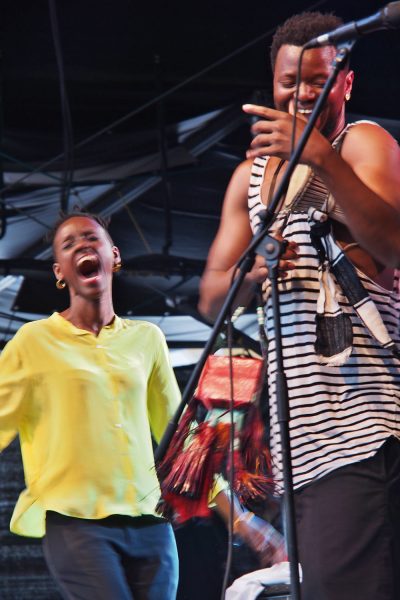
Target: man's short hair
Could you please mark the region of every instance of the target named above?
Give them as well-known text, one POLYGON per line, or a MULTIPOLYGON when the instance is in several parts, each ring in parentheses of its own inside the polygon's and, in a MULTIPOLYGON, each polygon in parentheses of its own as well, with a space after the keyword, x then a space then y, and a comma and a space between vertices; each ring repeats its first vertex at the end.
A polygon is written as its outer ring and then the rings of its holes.
POLYGON ((335 29, 343 24, 343 20, 332 13, 310 12, 304 12, 292 16, 281 25, 277 29, 273 37, 270 54, 272 69, 274 71, 277 54, 281 46, 287 44, 301 47, 313 38, 335 29))

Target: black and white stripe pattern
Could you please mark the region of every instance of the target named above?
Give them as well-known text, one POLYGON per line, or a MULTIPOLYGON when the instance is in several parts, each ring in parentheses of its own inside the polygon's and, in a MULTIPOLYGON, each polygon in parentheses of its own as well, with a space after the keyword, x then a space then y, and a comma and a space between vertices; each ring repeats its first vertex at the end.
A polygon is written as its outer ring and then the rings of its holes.
MULTIPOLYGON (((283 236, 288 240, 295 240, 300 248, 297 266, 280 284, 280 303, 284 364, 288 387, 290 407, 290 431, 294 486, 299 488, 337 468, 372 456, 389 435, 400 437, 400 361, 395 358, 372 337, 351 305, 338 288, 338 301, 342 310, 351 316, 353 331, 353 346, 351 355, 345 364, 340 366, 321 365, 315 354, 315 324, 316 306, 319 290, 317 254, 310 240, 310 226, 306 212, 280 213, 273 228, 284 222, 283 236)), ((266 306, 266 327, 269 343, 269 383, 271 403, 271 451, 277 483, 282 485, 280 441, 275 398, 275 375, 276 371, 275 340, 270 297, 266 306)), ((393 340, 399 343, 400 291, 398 273, 395 278, 393 292, 385 290, 358 271, 361 281, 375 303, 393 340)), ((257 158, 254 163, 249 192, 249 210, 252 229, 257 228, 259 211, 265 208, 261 201, 260 192, 267 159, 257 158)))

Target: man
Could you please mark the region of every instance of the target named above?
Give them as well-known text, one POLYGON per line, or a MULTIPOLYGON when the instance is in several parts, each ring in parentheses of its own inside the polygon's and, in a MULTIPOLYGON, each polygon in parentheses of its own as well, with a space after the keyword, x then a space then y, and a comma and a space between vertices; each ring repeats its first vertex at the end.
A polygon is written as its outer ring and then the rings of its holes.
MULTIPOLYGON (((396 346, 399 341, 400 299, 398 277, 393 271, 400 264, 400 152, 396 142, 381 126, 368 122, 345 125, 345 103, 350 97, 354 75, 348 66, 340 72, 302 154, 270 231, 288 242, 279 264, 284 369, 288 384, 290 411, 290 431, 300 563, 303 569, 302 599, 307 600, 393 599, 400 597, 400 582, 396 566, 400 561, 400 452, 399 401, 400 366, 396 346)), ((252 128, 254 137, 246 159, 234 172, 226 193, 219 230, 212 246, 201 284, 200 311, 210 319, 215 318, 228 289, 236 261, 248 245, 259 222, 259 212, 267 205, 283 174, 290 155, 297 68, 302 46, 310 39, 338 27, 343 22, 331 14, 305 13, 292 17, 277 30, 271 47, 275 109, 245 104, 244 111, 260 118, 252 128)), ((257 256, 253 267, 246 277, 236 302, 244 304, 251 298, 256 284, 263 284, 266 302, 266 329, 269 341, 271 448, 277 482, 282 483, 282 467, 275 392, 275 337, 265 258, 257 256)), ((303 57, 296 120, 297 141, 327 79, 336 51, 331 46, 306 50, 303 57)))

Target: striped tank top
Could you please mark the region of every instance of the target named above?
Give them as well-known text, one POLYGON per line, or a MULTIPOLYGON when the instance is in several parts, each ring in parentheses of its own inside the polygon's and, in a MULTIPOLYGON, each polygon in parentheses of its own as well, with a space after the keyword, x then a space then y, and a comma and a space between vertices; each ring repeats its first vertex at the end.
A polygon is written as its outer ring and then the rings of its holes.
MULTIPOLYGON (((320 363, 315 352, 316 330, 316 304, 320 289, 318 274, 318 257, 310 239, 310 225, 307 212, 309 206, 318 207, 329 195, 323 184, 312 175, 303 186, 295 205, 289 211, 284 206, 278 212, 273 229, 283 226, 282 234, 287 241, 295 240, 299 246, 296 266, 279 285, 283 363, 287 381, 290 411, 289 425, 294 488, 298 489, 340 467, 371 457, 390 435, 400 438, 400 363, 372 337, 338 286, 337 298, 342 311, 350 315, 353 332, 352 355, 340 366, 328 366, 320 363)), ((271 300, 267 295, 266 308, 266 330, 268 342, 271 454, 278 490, 282 488, 282 459, 275 390, 276 359, 274 330, 271 300)), ((396 343, 400 343, 400 293, 399 272, 395 273, 393 291, 386 290, 357 270, 358 276, 378 309, 390 335, 396 343)), ((252 168, 248 202, 251 226, 254 232, 259 222, 258 212, 265 209, 260 194, 268 157, 255 158, 252 168)), ((331 200, 331 211, 335 210, 331 200)), ((338 213, 335 218, 342 219, 338 213)))

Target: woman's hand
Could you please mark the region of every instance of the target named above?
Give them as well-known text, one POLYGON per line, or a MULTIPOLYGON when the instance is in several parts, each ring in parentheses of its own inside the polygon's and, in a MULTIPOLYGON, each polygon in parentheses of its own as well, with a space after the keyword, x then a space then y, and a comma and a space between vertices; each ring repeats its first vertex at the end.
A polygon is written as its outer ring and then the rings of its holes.
POLYGON ((270 523, 258 517, 249 511, 243 511, 235 521, 234 526, 234 533, 238 535, 251 549, 257 553, 262 567, 267 567, 287 560, 287 555, 284 538, 270 523))

